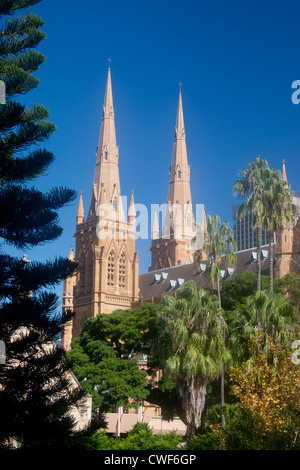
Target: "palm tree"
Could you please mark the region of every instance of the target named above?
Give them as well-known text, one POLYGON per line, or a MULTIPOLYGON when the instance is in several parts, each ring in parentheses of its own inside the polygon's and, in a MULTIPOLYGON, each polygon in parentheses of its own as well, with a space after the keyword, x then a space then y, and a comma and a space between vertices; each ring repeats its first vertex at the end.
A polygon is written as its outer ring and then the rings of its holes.
POLYGON ((153 345, 153 351, 160 362, 160 366, 168 378, 175 380, 185 414, 184 420, 187 427, 186 436, 188 437, 195 434, 196 430, 201 424, 201 418, 205 403, 207 386, 212 381, 220 375, 222 367, 222 361, 230 361, 230 355, 225 346, 222 334, 223 327, 219 317, 219 304, 217 296, 203 290, 198 290, 195 282, 191 280, 182 285, 177 298, 170 296, 164 296, 161 303, 161 309, 158 316, 159 333, 153 345))
POLYGON ((270 292, 273 293, 274 263, 274 252, 273 247, 274 235, 277 231, 282 229, 293 222, 294 216, 294 208, 291 191, 287 182, 283 180, 280 170, 277 170, 268 168, 264 171, 263 178, 263 190, 261 195, 261 199, 263 210, 261 220, 263 227, 269 231, 269 252, 270 272, 269 276, 270 292))
POLYGON ((234 360, 240 363, 246 360, 251 362, 251 358, 259 351, 263 352, 270 361, 273 361, 270 352, 269 343, 280 344, 290 348, 291 341, 295 332, 295 309, 285 296, 264 291, 260 291, 252 296, 248 297, 243 309, 237 310, 229 327, 229 344, 234 360), (249 351, 249 344, 251 344, 251 351, 249 351))
POLYGON ((253 226, 257 228, 257 270, 258 274, 257 285, 257 290, 261 291, 261 232, 262 228, 268 230, 269 234, 269 245, 270 279, 269 283, 270 287, 270 292, 273 293, 274 253, 274 233, 293 221, 293 217, 294 207, 292 203, 292 195, 288 183, 283 180, 281 171, 270 168, 266 160, 258 157, 254 162, 249 163, 246 170, 240 170, 241 178, 237 180, 234 186, 234 192, 239 195, 247 197, 246 206, 253 214, 253 226))
MULTIPOLYGON (((197 269, 202 261, 206 256, 206 274, 210 277, 213 289, 217 290, 219 309, 219 317, 223 327, 223 338, 225 343, 225 324, 222 313, 221 296, 221 264, 222 258, 225 258, 228 267, 233 267, 235 263, 235 257, 234 252, 236 244, 234 239, 233 234, 228 222, 226 221, 221 224, 220 217, 217 215, 212 217, 208 214, 207 231, 204 237, 204 242, 202 248, 196 251, 194 257, 194 264, 197 269)), ((223 360, 222 362, 221 381, 221 397, 222 419, 222 427, 225 428, 225 423, 224 406, 225 402, 224 389, 224 385, 225 365, 223 360)))
POLYGON ((239 171, 241 178, 237 179, 233 188, 235 194, 247 198, 246 203, 240 206, 239 217, 242 217, 246 207, 252 214, 253 220, 253 226, 257 231, 257 290, 261 291, 261 245, 262 223, 263 206, 262 203, 262 195, 264 184, 263 180, 265 171, 269 167, 267 161, 258 157, 257 157, 255 161, 248 164, 246 170, 241 170, 239 171))

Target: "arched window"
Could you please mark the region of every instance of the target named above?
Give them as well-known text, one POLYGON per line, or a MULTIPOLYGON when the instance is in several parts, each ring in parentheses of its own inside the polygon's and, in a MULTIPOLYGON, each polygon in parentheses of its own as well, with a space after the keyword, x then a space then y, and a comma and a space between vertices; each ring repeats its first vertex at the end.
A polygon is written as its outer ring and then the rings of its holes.
POLYGON ((121 288, 125 288, 126 286, 126 256, 124 252, 123 252, 119 260, 119 287, 121 288))
POLYGON ((177 173, 178 179, 181 179, 181 172, 179 169, 177 173))
POLYGON ((108 263, 107 278, 107 282, 108 286, 114 286, 115 268, 115 255, 113 251, 111 251, 108 257, 108 263))
POLYGON ((104 156, 105 160, 108 160, 108 153, 106 150, 104 156))
POLYGON ((117 211, 117 201, 116 197, 113 201, 113 209, 116 213, 117 211))

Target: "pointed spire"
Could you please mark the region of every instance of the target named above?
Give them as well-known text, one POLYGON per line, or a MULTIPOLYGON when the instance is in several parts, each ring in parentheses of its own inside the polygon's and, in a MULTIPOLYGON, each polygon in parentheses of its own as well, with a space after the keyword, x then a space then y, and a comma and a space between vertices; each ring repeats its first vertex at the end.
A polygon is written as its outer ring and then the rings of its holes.
POLYGON ((134 199, 134 192, 135 191, 131 190, 131 196, 128 211, 128 222, 131 223, 136 219, 136 213, 134 199))
POLYGON ((288 182, 287 177, 285 164, 285 160, 283 158, 282 163, 282 177, 283 181, 287 183, 288 182))
POLYGON ((157 215, 157 209, 155 206, 154 213, 152 227, 151 236, 152 234, 152 240, 158 239, 159 237, 159 227, 157 215))
POLYGON ((84 211, 82 195, 82 191, 80 191, 79 201, 77 211, 76 217, 77 225, 83 222, 84 220, 84 211))
POLYGON ((110 118, 114 118, 113 100, 112 93, 111 77, 110 62, 109 63, 108 73, 107 80, 105 94, 103 109, 103 117, 110 118))
POLYGON ((69 251, 68 259, 72 261, 73 261, 75 257, 73 248, 73 244, 71 244, 70 253, 69 251))
POLYGON ((190 227, 193 227, 194 217, 192 211, 190 180, 190 168, 188 164, 184 119, 183 112, 182 100, 181 83, 180 86, 176 121, 176 123, 172 159, 169 176, 169 183, 168 200, 171 206, 178 204, 181 206, 182 222, 181 221, 182 231, 182 236, 190 238, 190 227), (191 209, 189 215, 191 220, 189 224, 187 224, 185 219, 187 215, 187 205, 191 209))
POLYGON ((176 122, 175 135, 175 139, 181 138, 185 139, 184 116, 183 118, 183 114, 182 98, 181 87, 181 83, 180 85, 179 98, 178 105, 176 122))
POLYGON ((100 192, 101 194, 101 204, 110 205, 114 205, 118 207, 117 220, 124 220, 124 212, 120 198, 121 194, 119 176, 119 169, 118 164, 119 154, 116 142, 116 138, 113 101, 111 79, 111 71, 109 64, 102 115, 102 119, 98 145, 96 153, 96 165, 94 177, 93 188, 88 219, 96 218, 97 210, 100 203, 100 192))

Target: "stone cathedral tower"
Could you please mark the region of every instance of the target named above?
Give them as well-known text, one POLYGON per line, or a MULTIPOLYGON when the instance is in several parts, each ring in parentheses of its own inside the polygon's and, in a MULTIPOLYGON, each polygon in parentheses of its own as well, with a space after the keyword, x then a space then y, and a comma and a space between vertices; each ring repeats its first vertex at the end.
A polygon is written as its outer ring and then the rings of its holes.
POLYGON ((85 219, 82 194, 81 192, 76 217, 76 231, 74 235, 76 243, 74 258, 78 263, 78 267, 74 277, 64 282, 63 308, 68 307, 75 310, 75 316, 72 322, 66 325, 62 337, 62 346, 67 350, 73 338, 79 334, 86 319, 101 313, 110 313, 117 309, 131 308, 138 299, 139 260, 135 247, 135 222, 136 218, 133 192, 132 190, 127 217, 125 216, 120 186, 118 161, 119 157, 116 137, 110 67, 109 66, 103 109, 99 141, 96 153, 96 164, 93 184, 88 213, 85 219))
MULTIPOLYGON (((295 270, 294 265, 292 268, 293 255, 294 247, 297 237, 294 237, 295 225, 296 224, 290 223, 276 233, 276 260, 274 270, 274 277, 281 278, 290 272, 295 270)), ((286 185, 287 190, 288 188, 288 183, 285 164, 285 160, 282 160, 282 178, 286 185)))
POLYGON ((161 235, 159 231, 159 225, 157 213, 155 210, 152 226, 151 265, 149 271, 192 262, 195 249, 194 243, 192 242, 196 228, 192 205, 190 181, 190 167, 188 163, 186 141, 182 102, 182 94, 180 89, 179 96, 175 133, 173 148, 172 161, 169 171, 169 181, 168 198, 161 235))

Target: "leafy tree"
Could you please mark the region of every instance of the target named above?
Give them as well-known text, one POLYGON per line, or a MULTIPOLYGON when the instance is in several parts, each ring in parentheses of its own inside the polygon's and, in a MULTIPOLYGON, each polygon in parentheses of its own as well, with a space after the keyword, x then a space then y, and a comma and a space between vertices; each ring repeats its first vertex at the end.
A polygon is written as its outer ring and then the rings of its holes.
POLYGON ((115 440, 114 446, 114 450, 176 450, 182 439, 182 436, 178 435, 173 431, 165 434, 159 433, 155 436, 147 423, 137 423, 128 434, 125 439, 119 439, 115 440))
POLYGON ((299 314, 300 302, 300 276, 297 274, 292 272, 279 279, 274 279, 274 291, 279 294, 287 296, 288 299, 294 307, 297 314, 298 325, 300 318, 299 314))
POLYGON ((165 296, 162 301, 162 305, 158 315, 158 333, 153 346, 152 352, 164 374, 175 381, 182 403, 182 407, 185 413, 184 421, 187 426, 186 436, 192 436, 201 424, 201 418, 205 400, 208 383, 220 375, 222 367, 222 357, 226 362, 231 358, 225 346, 222 336, 222 323, 219 316, 219 305, 217 297, 203 290, 198 291, 194 281, 188 281, 181 288, 177 297, 165 296))
POLYGON ((233 391, 241 403, 241 407, 249 412, 255 419, 256 432, 263 436, 271 433, 284 434, 288 433, 290 437, 290 448, 292 441, 295 446, 299 430, 300 420, 300 408, 299 391, 300 387, 299 370, 298 364, 293 364, 290 351, 288 352, 280 345, 272 343, 270 338, 269 342, 271 353, 274 359, 272 365, 268 360, 267 356, 260 350, 252 360, 252 367, 250 373, 246 362, 240 366, 231 370, 230 375, 233 385, 233 391), (276 362, 276 368, 274 368, 274 362, 276 362))
POLYGON ((0 105, 0 225, 1 248, 0 259, 0 339, 6 343, 6 364, 0 366, 0 445, 5 445, 13 438, 25 448, 63 447, 73 434, 73 420, 69 413, 72 405, 83 396, 83 390, 71 390, 63 351, 55 343, 61 333, 61 316, 57 312, 57 296, 46 289, 55 286, 74 271, 76 264, 62 258, 42 263, 11 256, 3 252, 4 244, 23 249, 56 239, 63 232, 58 223, 58 209, 72 202, 76 195, 73 190, 61 187, 54 188, 45 194, 28 185, 32 180, 44 174, 54 159, 54 155, 40 146, 55 131, 55 126, 47 120, 50 112, 39 104, 28 108, 15 98, 38 86, 39 80, 32 74, 41 67, 45 57, 34 49, 46 35, 41 30, 43 20, 31 12, 21 17, 11 14, 36 4, 38 0, 3 0, 0 6, 1 29, 0 34, 0 78, 6 84, 6 104, 0 105))
MULTIPOLYGON (((129 357, 124 346, 124 356, 120 345, 122 340, 120 323, 125 324, 126 335, 130 326, 125 319, 127 312, 132 321, 132 312, 127 310, 121 312, 117 311, 109 315, 99 315, 86 321, 84 328, 78 337, 72 342, 71 349, 67 354, 68 362, 85 391, 93 395, 93 407, 108 412, 114 411, 116 406, 131 406, 133 399, 136 404, 148 396, 146 377, 146 372, 139 369, 138 361, 129 357)), ((138 329, 132 323, 131 331, 138 329)))
POLYGON ((299 446, 298 439, 295 443, 294 434, 294 430, 290 430, 293 432, 284 432, 272 431, 264 433, 261 432, 260 423, 256 415, 255 415, 245 408, 241 408, 240 412, 236 416, 234 420, 226 426, 225 435, 226 450, 265 450, 299 450, 299 446))
POLYGON ((118 380, 119 386, 122 391, 125 405, 134 391, 128 391, 128 386, 126 374, 132 373, 138 383, 142 379, 140 396, 147 395, 147 401, 162 408, 162 415, 164 419, 169 420, 176 416, 183 417, 180 397, 176 389, 176 382, 164 376, 158 378, 158 372, 159 365, 156 357, 151 354, 152 343, 158 335, 157 314, 158 308, 157 304, 144 303, 138 309, 116 310, 109 315, 99 314, 96 318, 88 320, 85 326, 87 330, 86 334, 90 341, 93 341, 107 353, 105 357, 103 352, 103 361, 96 365, 90 358, 90 353, 86 354, 86 343, 83 344, 83 339, 75 339, 72 344, 72 350, 67 356, 72 369, 81 382, 84 389, 93 395, 93 406, 106 410, 112 410, 118 402, 114 390, 111 397, 106 392, 107 388, 105 384, 110 383, 112 387, 118 380), (147 369, 148 378, 146 382, 144 376, 141 376, 136 367, 135 362, 128 361, 141 356, 146 363, 145 371, 147 369), (102 388, 97 386, 101 383, 99 371, 112 379, 102 383, 102 388), (108 358, 113 361, 114 367, 110 369, 108 358), (99 391, 94 390, 95 385, 99 391))
POLYGON ((239 308, 233 316, 233 320, 229 326, 229 340, 228 345, 232 353, 234 358, 237 362, 249 360, 249 365, 254 355, 259 351, 263 351, 272 362, 272 349, 270 349, 270 338, 273 343, 282 345, 289 349, 293 337, 295 333, 295 311, 292 305, 286 297, 278 294, 271 295, 270 293, 263 291, 259 291, 246 300, 244 308, 239 308), (249 341, 251 341, 251 351, 249 348, 249 341))
MULTIPOLYGON (((234 317, 235 315, 235 311, 239 308, 244 308, 246 303, 247 298, 255 294, 257 290, 257 275, 254 273, 249 271, 245 271, 233 275, 223 281, 222 286, 221 296, 222 302, 222 306, 226 313, 226 318, 230 315, 234 317)), ((268 276, 261 276, 261 284, 262 290, 268 289, 269 279, 268 281, 268 276)))
POLYGON ((116 438, 108 436, 104 431, 96 432, 90 437, 81 438, 79 442, 76 442, 76 448, 80 447, 85 450, 166 450, 176 450, 180 444, 183 436, 178 435, 174 432, 169 432, 164 434, 160 433, 154 435, 147 423, 137 423, 128 433, 126 437, 116 438))
POLYGON ((156 334, 157 328, 156 324, 157 310, 157 304, 144 303, 137 309, 116 310, 109 315, 103 314, 99 314, 94 321, 89 324, 89 333, 91 337, 103 340, 109 339, 114 346, 116 354, 120 357, 130 357, 135 354, 148 354, 150 349, 151 339, 156 334))

